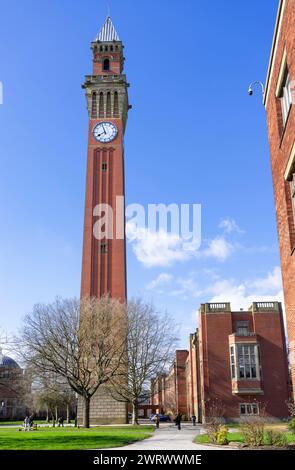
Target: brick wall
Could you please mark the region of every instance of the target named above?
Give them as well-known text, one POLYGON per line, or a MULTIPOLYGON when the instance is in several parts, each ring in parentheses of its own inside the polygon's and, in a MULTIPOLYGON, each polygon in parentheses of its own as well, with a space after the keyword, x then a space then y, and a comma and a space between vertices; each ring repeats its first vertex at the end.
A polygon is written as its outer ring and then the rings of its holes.
POLYGON ((276 213, 282 272, 285 303, 293 381, 295 384, 295 256, 294 248, 295 244, 295 227, 291 205, 290 187, 284 176, 290 155, 295 139, 295 107, 293 102, 285 127, 283 127, 280 99, 275 95, 278 83, 282 60, 285 52, 287 64, 291 80, 295 80, 295 0, 286 0, 280 2, 278 21, 274 39, 274 46, 271 58, 265 96, 265 100, 273 181, 276 213))

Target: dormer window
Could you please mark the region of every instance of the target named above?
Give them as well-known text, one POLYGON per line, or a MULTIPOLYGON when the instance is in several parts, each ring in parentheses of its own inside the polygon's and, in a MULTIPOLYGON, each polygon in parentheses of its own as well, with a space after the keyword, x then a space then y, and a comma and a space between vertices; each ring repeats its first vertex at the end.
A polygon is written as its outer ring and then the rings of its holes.
POLYGON ((107 58, 106 57, 103 61, 103 71, 109 71, 110 69, 110 60, 107 58))
POLYGON ((236 324, 236 334, 239 336, 248 336, 249 332, 249 322, 247 321, 237 321, 236 324))

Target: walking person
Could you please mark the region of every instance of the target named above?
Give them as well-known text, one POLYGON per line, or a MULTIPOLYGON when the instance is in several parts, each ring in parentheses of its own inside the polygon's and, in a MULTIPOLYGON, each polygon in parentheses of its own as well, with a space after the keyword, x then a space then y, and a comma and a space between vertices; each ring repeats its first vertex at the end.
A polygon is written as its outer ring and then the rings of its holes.
POLYGON ((25 431, 29 431, 30 429, 30 420, 28 416, 26 416, 24 420, 24 429, 25 431))
POLYGON ((196 426, 196 416, 194 415, 193 414, 191 418, 192 420, 193 426, 196 426))
POLYGON ((177 426, 179 431, 180 429, 181 431, 181 421, 182 417, 181 413, 178 413, 175 419, 175 423, 177 426))
POLYGON ((157 412, 155 419, 156 424, 156 428, 159 428, 160 421, 160 417, 158 413, 157 412))
POLYGON ((64 420, 63 416, 60 416, 58 420, 58 427, 60 427, 60 426, 64 427, 64 420))

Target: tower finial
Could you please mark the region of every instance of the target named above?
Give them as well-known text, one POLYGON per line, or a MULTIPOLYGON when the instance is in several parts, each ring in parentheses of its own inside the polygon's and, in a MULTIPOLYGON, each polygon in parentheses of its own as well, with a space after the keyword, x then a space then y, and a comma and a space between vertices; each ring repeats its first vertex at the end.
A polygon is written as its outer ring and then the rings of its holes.
POLYGON ((105 21, 105 22, 102 27, 95 40, 98 41, 108 41, 106 42, 113 41, 118 41, 120 40, 110 17, 111 16, 108 16, 105 21))
POLYGON ((107 17, 110 18, 111 18, 111 9, 109 1, 107 4, 107 17))

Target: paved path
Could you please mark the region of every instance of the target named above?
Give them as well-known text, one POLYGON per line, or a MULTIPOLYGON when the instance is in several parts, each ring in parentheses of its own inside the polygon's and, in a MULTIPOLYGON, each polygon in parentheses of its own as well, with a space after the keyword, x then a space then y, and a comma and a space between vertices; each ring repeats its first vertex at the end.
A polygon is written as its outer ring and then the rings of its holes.
POLYGON ((117 449, 126 450, 220 450, 220 447, 201 445, 193 443, 194 438, 200 433, 202 426, 193 426, 190 424, 183 424, 180 432, 175 425, 169 424, 161 424, 159 429, 156 429, 152 437, 117 449))

